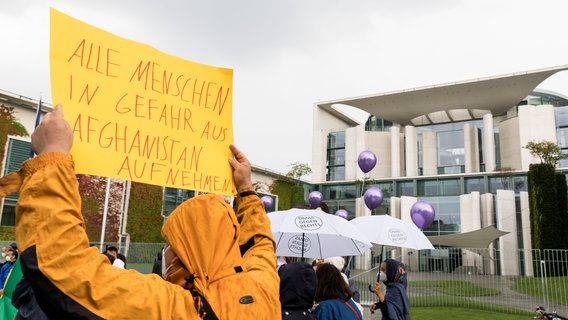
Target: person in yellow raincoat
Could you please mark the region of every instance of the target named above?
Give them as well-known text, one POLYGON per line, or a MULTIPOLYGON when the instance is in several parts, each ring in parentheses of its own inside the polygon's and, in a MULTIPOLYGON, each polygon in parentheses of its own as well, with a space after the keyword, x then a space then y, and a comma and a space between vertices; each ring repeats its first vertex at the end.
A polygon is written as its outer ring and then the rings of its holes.
POLYGON ((161 230, 165 240, 163 272, 167 281, 154 274, 145 275, 133 270, 125 270, 113 267, 95 247, 91 247, 85 231, 85 224, 80 211, 81 205, 73 160, 68 154, 74 140, 70 125, 63 119, 63 108, 59 105, 45 117, 32 136, 32 148, 38 156, 25 162, 21 170, 0 180, 0 197, 19 190, 20 194, 16 210, 16 234, 23 274, 33 288, 40 306, 51 319, 262 319, 270 320, 280 319, 279 281, 276 269, 275 245, 263 204, 252 188, 250 163, 242 152, 231 145, 235 158, 228 161, 234 170, 234 178, 238 193, 235 211, 218 195, 208 194, 189 199, 172 212, 161 230))

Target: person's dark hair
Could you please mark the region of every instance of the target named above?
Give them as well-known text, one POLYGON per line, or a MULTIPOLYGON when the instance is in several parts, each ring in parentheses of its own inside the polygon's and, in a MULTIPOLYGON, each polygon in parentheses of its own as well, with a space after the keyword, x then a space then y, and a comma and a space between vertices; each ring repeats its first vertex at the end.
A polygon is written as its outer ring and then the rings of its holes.
POLYGON ((101 254, 105 255, 108 258, 110 263, 113 264, 114 260, 115 260, 114 256, 110 255, 110 254, 106 252, 101 254))
POLYGON ((328 263, 323 263, 318 266, 316 273, 317 279, 317 283, 315 297, 316 302, 326 301, 325 300, 341 298, 347 300, 352 298, 353 294, 349 286, 344 279, 339 270, 335 266, 328 263))
POLYGON ((107 246, 105 252, 112 251, 119 253, 118 252, 118 248, 114 246, 107 246))
POLYGON ((13 253, 15 259, 17 259, 19 255, 17 250, 13 249, 10 249, 12 250, 8 250, 13 253))

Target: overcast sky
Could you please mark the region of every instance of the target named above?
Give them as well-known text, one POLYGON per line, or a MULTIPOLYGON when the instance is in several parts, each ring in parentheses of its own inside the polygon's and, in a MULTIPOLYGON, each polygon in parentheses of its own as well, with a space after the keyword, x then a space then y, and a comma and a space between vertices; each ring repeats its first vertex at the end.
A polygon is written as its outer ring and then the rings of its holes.
MULTIPOLYGON (((246 153, 253 164, 286 173, 290 164, 297 161, 311 164, 312 107, 315 102, 412 88, 564 65, 568 64, 567 18, 568 0, 467 0, 391 0, 387 1, 371 0, 345 1, 322 0, 274 1, 269 0, 205 1, 128 1, 106 0, 89 1, 1 0, 0 5, 0 89, 32 98, 52 102, 49 79, 49 7, 119 36, 147 44, 163 52, 196 62, 234 69, 233 120, 235 143, 246 153)), ((562 72, 545 81, 539 87, 568 95, 568 72, 562 72)))

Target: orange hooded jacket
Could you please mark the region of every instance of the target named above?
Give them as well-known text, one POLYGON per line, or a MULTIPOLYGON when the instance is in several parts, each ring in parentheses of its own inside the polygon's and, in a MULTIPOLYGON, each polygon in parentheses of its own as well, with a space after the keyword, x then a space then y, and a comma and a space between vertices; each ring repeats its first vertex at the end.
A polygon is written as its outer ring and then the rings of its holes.
POLYGON ((280 319, 279 280, 276 270, 275 244, 270 229, 270 223, 258 196, 247 196, 239 199, 236 213, 221 197, 214 195, 200 196, 186 201, 172 213, 163 227, 162 234, 188 271, 182 278, 173 279, 177 284, 168 282, 156 275, 143 275, 134 270, 125 270, 113 267, 97 249, 89 245, 81 212, 80 196, 71 157, 56 153, 45 153, 25 162, 19 172, 0 182, 0 197, 15 191, 14 183, 22 183, 16 211, 16 235, 24 277, 31 283, 39 304, 50 318, 61 319, 201 319, 199 311, 203 305, 203 300, 193 297, 189 290, 184 289, 187 274, 193 281, 189 286, 207 300, 218 319, 280 319))

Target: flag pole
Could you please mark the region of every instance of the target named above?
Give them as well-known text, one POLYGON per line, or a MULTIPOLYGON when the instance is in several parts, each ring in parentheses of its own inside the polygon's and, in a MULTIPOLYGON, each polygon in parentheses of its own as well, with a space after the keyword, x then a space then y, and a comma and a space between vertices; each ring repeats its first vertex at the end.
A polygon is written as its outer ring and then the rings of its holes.
MULTIPOLYGON (((42 100, 41 95, 40 97, 37 108, 36 115, 34 130, 38 126, 40 122, 41 114, 42 100)), ((30 147, 30 158, 34 158, 35 156, 35 152, 34 154, 33 148, 30 147)))
POLYGON ((100 243, 100 251, 102 254, 103 250, 103 245, 105 236, 106 224, 108 210, 108 206, 110 189, 110 177, 108 177, 107 180, 104 208, 101 234, 100 243))

